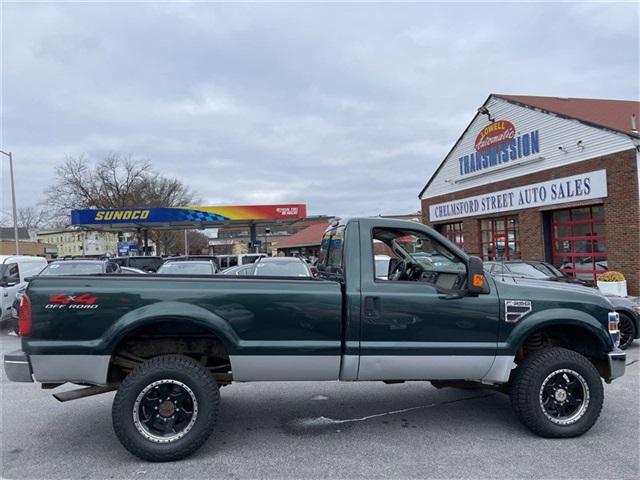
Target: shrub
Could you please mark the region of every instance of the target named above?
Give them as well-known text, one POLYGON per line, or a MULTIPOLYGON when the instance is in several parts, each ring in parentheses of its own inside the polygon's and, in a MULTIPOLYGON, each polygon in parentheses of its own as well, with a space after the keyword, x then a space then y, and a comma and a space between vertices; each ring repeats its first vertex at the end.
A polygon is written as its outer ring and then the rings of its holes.
POLYGON ((623 274, 619 272, 615 271, 610 271, 597 276, 597 280, 601 282, 620 282, 625 281, 625 278, 623 274))

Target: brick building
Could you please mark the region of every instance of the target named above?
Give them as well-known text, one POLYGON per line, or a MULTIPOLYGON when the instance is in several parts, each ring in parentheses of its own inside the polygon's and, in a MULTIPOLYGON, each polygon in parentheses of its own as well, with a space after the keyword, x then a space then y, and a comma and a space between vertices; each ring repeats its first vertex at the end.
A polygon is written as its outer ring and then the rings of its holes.
POLYGON ((626 277, 630 295, 640 295, 640 138, 636 121, 640 115, 640 102, 629 101, 498 95, 491 94, 420 193, 424 223, 429 224, 471 253, 486 260, 505 259, 528 259, 549 261, 569 275, 591 280, 606 270, 621 271, 626 277))

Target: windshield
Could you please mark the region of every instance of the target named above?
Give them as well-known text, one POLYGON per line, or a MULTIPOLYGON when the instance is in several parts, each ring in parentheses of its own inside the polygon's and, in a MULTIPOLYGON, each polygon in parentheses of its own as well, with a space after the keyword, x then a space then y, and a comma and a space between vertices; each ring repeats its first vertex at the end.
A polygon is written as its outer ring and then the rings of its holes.
POLYGON ((257 262, 255 268, 255 275, 260 276, 283 276, 306 277, 310 277, 309 271, 303 262, 296 259, 296 260, 287 261, 257 262))
POLYGON ((179 261, 177 262, 168 262, 163 264, 157 271, 158 274, 179 275, 213 275, 213 270, 211 264, 208 262, 199 262, 179 261))
POLYGON ((533 266, 529 264, 523 263, 515 263, 511 264, 508 264, 508 268, 514 273, 524 275, 531 278, 539 278, 543 279, 549 277, 549 275, 537 269, 533 266))
POLYGON ((103 273, 103 262, 88 262, 84 261, 80 262, 70 262, 64 261, 62 262, 56 262, 48 265, 39 275, 90 275, 103 273))
POLYGON ((556 277, 563 278, 567 276, 564 273, 549 264, 537 263, 531 265, 541 271, 551 277, 556 277))

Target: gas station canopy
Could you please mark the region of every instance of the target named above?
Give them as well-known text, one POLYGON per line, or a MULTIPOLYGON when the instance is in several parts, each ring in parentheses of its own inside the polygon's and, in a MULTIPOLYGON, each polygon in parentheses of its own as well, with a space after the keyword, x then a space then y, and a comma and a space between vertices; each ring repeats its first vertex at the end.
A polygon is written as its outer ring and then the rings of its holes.
POLYGON ((214 228, 224 225, 243 225, 254 226, 258 224, 288 223, 306 217, 306 204, 280 204, 279 205, 209 206, 163 207, 153 208, 90 209, 71 210, 71 224, 86 229, 116 232, 138 230, 165 230, 214 228))

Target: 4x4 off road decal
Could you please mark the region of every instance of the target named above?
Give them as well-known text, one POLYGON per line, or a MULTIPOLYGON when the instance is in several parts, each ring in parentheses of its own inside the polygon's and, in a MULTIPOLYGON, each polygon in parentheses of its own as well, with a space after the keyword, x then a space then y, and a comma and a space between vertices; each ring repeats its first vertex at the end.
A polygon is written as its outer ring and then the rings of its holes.
POLYGON ((50 309, 96 309, 100 306, 97 303, 97 297, 93 296, 89 293, 74 294, 60 293, 50 297, 47 304, 45 304, 45 308, 50 309))

